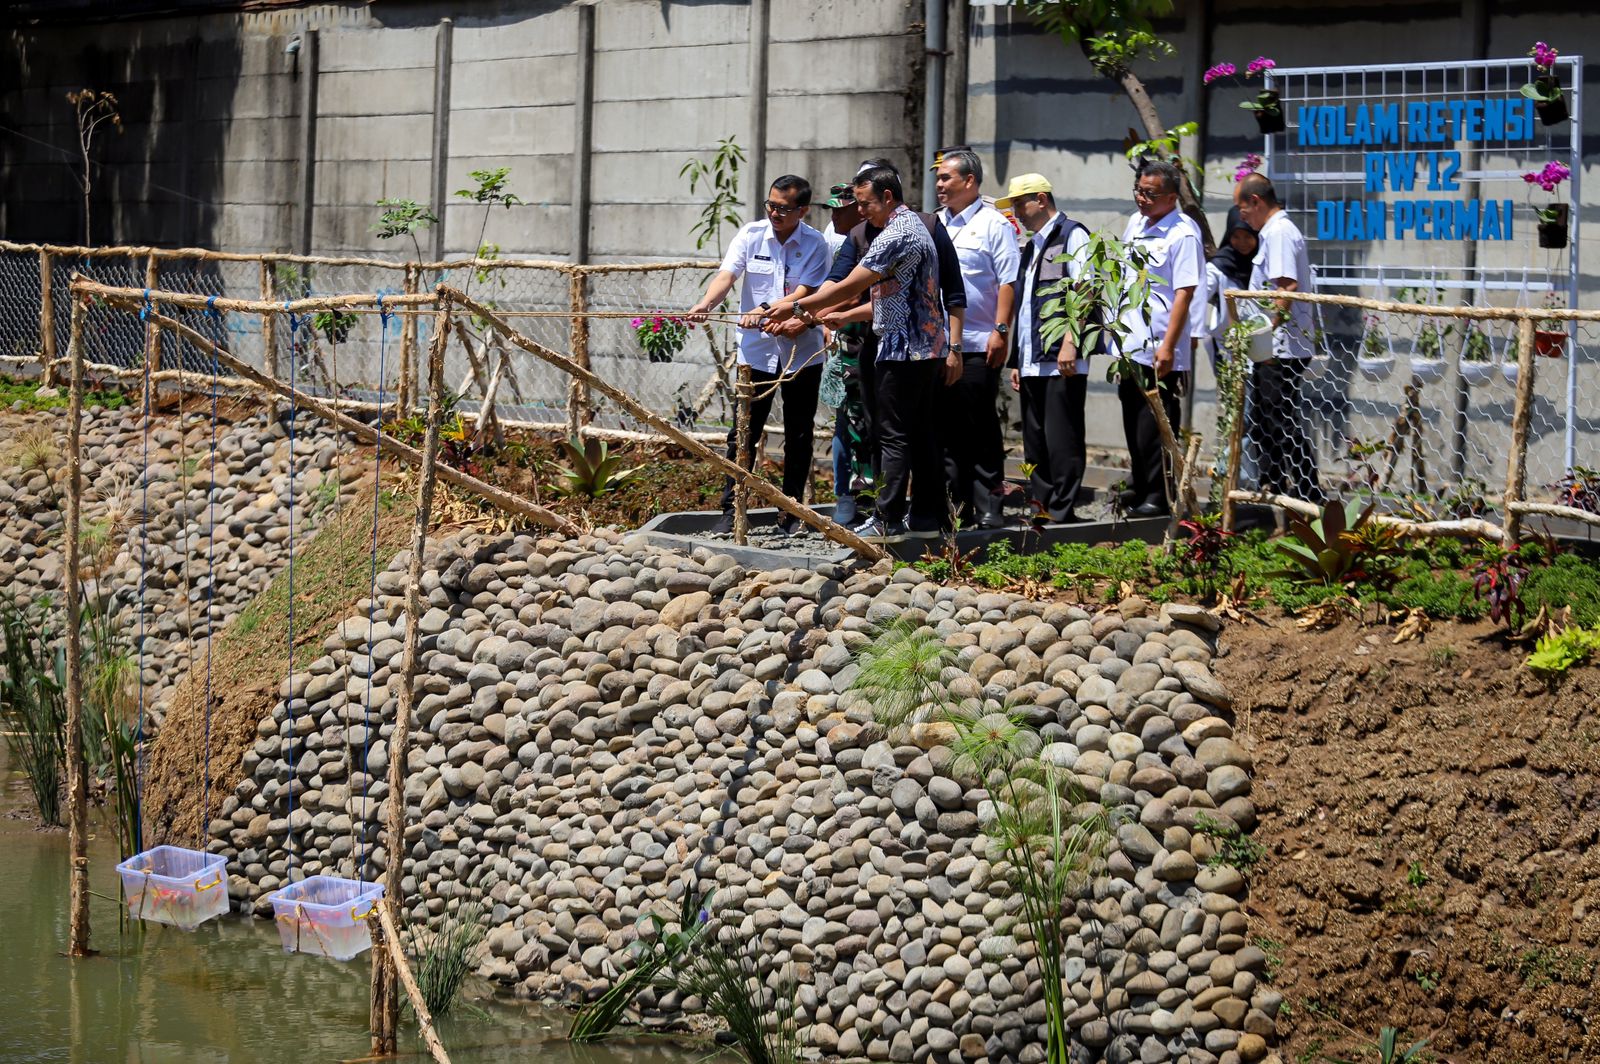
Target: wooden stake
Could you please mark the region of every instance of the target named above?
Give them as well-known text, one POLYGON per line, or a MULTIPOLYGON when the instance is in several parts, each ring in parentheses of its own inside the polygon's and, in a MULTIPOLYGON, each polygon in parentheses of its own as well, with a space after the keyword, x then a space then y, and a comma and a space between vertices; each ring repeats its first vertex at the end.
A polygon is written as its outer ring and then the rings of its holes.
MULTIPOLYGON (((416 404, 416 370, 418 322, 416 316, 408 313, 403 315, 401 339, 401 367, 399 385, 398 417, 405 417, 416 404)), ((418 294, 419 271, 413 262, 407 265, 403 292, 408 295, 418 294)))
POLYGON ((39 274, 41 298, 39 323, 40 333, 40 356, 42 360, 41 385, 48 386, 53 383, 56 354, 56 346, 53 322, 52 256, 47 252, 41 252, 39 258, 39 274))
MULTIPOLYGON (((1481 518, 1473 518, 1420 522, 1375 512, 1370 519, 1373 523, 1396 528, 1402 536, 1416 538, 1432 538, 1501 539, 1504 533, 1500 526, 1481 518)), ((1310 519, 1321 517, 1324 507, 1287 495, 1236 490, 1229 493, 1235 501, 1274 506, 1310 519)))
POLYGON ((65 542, 66 656, 66 731, 67 793, 69 808, 69 956, 80 957, 90 955, 89 892, 87 846, 87 770, 83 748, 83 693, 80 619, 81 425, 83 393, 82 351, 85 308, 81 301, 73 300, 70 334, 71 375, 68 421, 68 465, 65 542))
MULTIPOLYGON (((751 374, 750 367, 742 363, 737 366, 737 392, 735 422, 738 464, 742 470, 753 471, 751 374)), ((742 546, 747 543, 748 529, 748 490, 743 479, 735 483, 733 537, 735 543, 742 546)))
MULTIPOLYGON (((375 907, 387 947, 384 951, 390 958, 412 1004, 423 1040, 436 1064, 451 1064, 448 1055, 434 1028, 432 1017, 403 952, 395 921, 391 909, 392 901, 384 897, 375 907)), ((386 1053, 393 1054, 396 1050, 391 1046, 386 1053)))
MULTIPOLYGON (((392 902, 401 896, 405 848, 405 782, 410 724, 414 705, 414 686, 419 665, 420 623, 423 612, 421 585, 438 464, 437 458, 444 401, 444 352, 450 337, 450 298, 442 297, 434 318, 434 333, 429 353, 428 376, 429 398, 421 470, 406 589, 402 663, 395 719, 388 746, 388 806, 384 839, 386 859, 385 882, 386 900, 392 902)), ((399 999, 392 982, 404 959, 398 956, 399 943, 391 922, 385 921, 384 932, 390 943, 389 957, 398 962, 392 966, 375 962, 372 1025, 374 1053, 394 1053, 398 1028, 399 999)), ((418 1009, 419 1019, 426 1015, 425 1007, 418 1009)))
MULTIPOLYGON (((278 356, 276 346, 276 315, 270 311, 261 314, 261 331, 263 346, 263 367, 267 376, 276 379, 278 375, 278 356)), ((274 278, 272 266, 264 259, 259 266, 259 286, 260 296, 263 302, 271 302, 274 295, 274 278)), ((276 402, 271 402, 268 409, 276 416, 276 402)))
MULTIPOLYGON (((573 361, 586 370, 590 369, 589 348, 589 320, 584 315, 587 310, 587 273, 575 270, 569 278, 569 298, 572 315, 569 326, 569 343, 573 361)), ((567 410, 569 435, 578 437, 591 419, 589 392, 578 377, 572 377, 569 381, 567 410)))
POLYGON ((1229 450, 1223 506, 1223 530, 1230 533, 1234 531, 1236 520, 1236 501, 1233 494, 1238 490, 1242 461, 1242 449, 1245 432, 1245 406, 1247 399, 1248 375, 1241 371, 1237 373, 1234 422, 1231 427, 1229 450))
MULTIPOLYGON (((152 323, 147 323, 145 336, 146 346, 146 357, 152 374, 160 371, 162 350, 160 329, 152 323)), ((159 270, 158 259, 153 255, 149 255, 146 260, 145 285, 147 291, 153 292, 159 289, 159 270)), ((147 397, 148 409, 154 409, 153 404, 159 400, 159 387, 155 377, 147 377, 149 392, 147 397)))
POLYGON ((733 478, 737 484, 743 481, 756 496, 822 533, 826 538, 850 548, 870 560, 880 560, 887 556, 881 547, 867 542, 853 532, 788 497, 777 487, 743 469, 720 453, 692 438, 670 422, 651 411, 627 393, 562 355, 516 332, 496 312, 455 289, 442 285, 437 289, 441 298, 448 298, 499 332, 512 344, 571 375, 579 376, 591 387, 616 403, 628 415, 653 428, 676 444, 733 478))
MULTIPOLYGON (((583 531, 570 521, 541 506, 495 487, 445 464, 438 468, 438 478, 452 485, 481 496, 501 508, 526 517, 537 523, 576 538, 583 531)), ((421 466, 423 453, 369 425, 342 414, 330 404, 300 391, 296 396, 300 407, 334 424, 369 445, 381 446, 382 450, 413 465, 421 466)), ((215 354, 219 363, 229 368, 254 387, 272 395, 288 397, 290 390, 287 385, 265 376, 188 326, 157 313, 151 313, 150 319, 194 344, 203 351, 215 354)))
POLYGON ((1532 315, 1525 315, 1518 322, 1517 356, 1518 360, 1518 376, 1506 486, 1503 498, 1506 509, 1504 543, 1508 548, 1517 544, 1521 535, 1522 513, 1512 505, 1524 501, 1526 488, 1526 463, 1529 431, 1534 400, 1535 373, 1534 344, 1535 323, 1532 315))

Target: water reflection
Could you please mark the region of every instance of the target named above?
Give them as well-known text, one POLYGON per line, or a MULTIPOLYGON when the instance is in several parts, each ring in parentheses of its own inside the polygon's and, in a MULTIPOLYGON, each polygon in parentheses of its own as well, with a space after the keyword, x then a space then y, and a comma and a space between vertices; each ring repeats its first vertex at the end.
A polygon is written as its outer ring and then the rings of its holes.
MULTIPOLYGON (((193 933, 151 924, 119 936, 115 845, 109 831, 101 831, 91 846, 91 890, 91 916, 98 956, 74 962, 62 956, 67 926, 67 839, 64 832, 41 833, 14 812, 29 805, 25 782, 7 766, 0 742, 0 943, 0 989, 5 993, 0 1021, 0 1059, 8 1063, 59 1062, 90 1064, 219 1064, 349 1060, 366 1056, 370 954, 346 963, 283 952, 273 922, 229 916, 203 924, 193 933)), ((462 1015, 441 1023, 441 1034, 455 1062, 538 1061, 542 1064, 690 1064, 703 1058, 704 1050, 648 1037, 594 1048, 574 1047, 562 1040, 567 1014, 493 996, 482 982, 471 991, 489 1019, 462 1015)), ((401 1059, 427 1060, 425 1053, 401 1059)))

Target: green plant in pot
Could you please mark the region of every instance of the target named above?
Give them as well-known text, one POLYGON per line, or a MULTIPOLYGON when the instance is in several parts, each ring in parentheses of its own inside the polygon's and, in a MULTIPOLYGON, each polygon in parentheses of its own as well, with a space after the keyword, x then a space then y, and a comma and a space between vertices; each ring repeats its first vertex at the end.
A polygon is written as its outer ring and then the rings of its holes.
POLYGON ((1492 363, 1493 351, 1489 335, 1476 323, 1469 323, 1466 328, 1462 351, 1459 363, 1460 374, 1469 384, 1480 385, 1489 380, 1493 371, 1492 363))
POLYGON ((343 344, 357 321, 357 317, 354 313, 335 311, 322 311, 313 316, 312 323, 315 330, 325 336, 331 344, 343 344))
POLYGON ((1381 319, 1375 314, 1367 314, 1364 318, 1364 329, 1357 358, 1358 368, 1364 378, 1376 382, 1386 380, 1393 372, 1394 360, 1381 319))
MULTIPOLYGON (((1564 354, 1568 337, 1566 323, 1554 317, 1537 320, 1535 329, 1534 342, 1535 353, 1543 357, 1559 358, 1564 354)), ((1564 301, 1563 297, 1553 291, 1546 294, 1543 305, 1548 310, 1560 309, 1564 301)))
POLYGON ((1541 41, 1535 44, 1528 54, 1533 59, 1534 80, 1522 87, 1521 94, 1535 102, 1535 108, 1543 125, 1552 126, 1567 120, 1569 116, 1568 106, 1558 80, 1554 72, 1554 66, 1559 54, 1557 49, 1541 41))
MULTIPOLYGON (((1536 213, 1539 243, 1540 248, 1554 249, 1565 248, 1568 243, 1569 217, 1569 204, 1554 202, 1541 206, 1533 205, 1530 198, 1530 204, 1536 213)), ((1561 184, 1570 178, 1571 171, 1567 164, 1552 159, 1539 170, 1526 172, 1521 177, 1531 187, 1535 185, 1547 193, 1555 193, 1561 184)))
MULTIPOLYGON (((1263 87, 1253 100, 1241 102, 1240 107, 1253 113, 1260 132, 1264 135, 1284 132, 1286 128, 1285 118, 1280 97, 1276 91, 1263 87)), ((1264 79, 1266 72, 1276 66, 1275 60, 1260 55, 1248 65, 1245 74, 1246 79, 1259 76, 1264 79)))

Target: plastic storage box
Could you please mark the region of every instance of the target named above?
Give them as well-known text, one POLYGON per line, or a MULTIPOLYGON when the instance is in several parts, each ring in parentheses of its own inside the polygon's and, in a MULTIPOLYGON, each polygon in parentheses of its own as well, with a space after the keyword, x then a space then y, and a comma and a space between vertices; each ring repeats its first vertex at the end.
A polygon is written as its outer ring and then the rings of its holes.
POLYGON ((172 925, 184 930, 194 930, 200 923, 229 911, 229 901, 226 886, 225 857, 163 844, 135 855, 116 866, 131 918, 172 925))
POLYGON ((319 875, 310 877, 274 892, 271 896, 277 926, 284 951, 320 955, 339 960, 349 960, 368 949, 372 943, 368 920, 385 891, 382 884, 319 875))

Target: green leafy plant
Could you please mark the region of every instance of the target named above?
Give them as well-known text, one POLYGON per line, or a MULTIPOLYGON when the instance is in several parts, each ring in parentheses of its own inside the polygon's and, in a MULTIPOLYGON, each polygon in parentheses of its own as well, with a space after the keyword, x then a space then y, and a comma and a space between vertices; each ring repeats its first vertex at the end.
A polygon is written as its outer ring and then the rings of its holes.
POLYGON ((476 962, 475 951, 485 937, 483 905, 474 902, 447 907, 436 927, 406 922, 400 936, 407 953, 416 958, 412 966, 419 989, 431 1015, 437 1018, 447 1015, 458 1006, 462 989, 476 962))
POLYGON ((1558 680, 1572 669, 1588 662, 1600 649, 1600 630, 1573 627, 1541 636, 1525 663, 1531 672, 1548 681, 1558 680))
MULTIPOLYGON (((1522 584, 1521 591, 1529 615, 1537 614, 1541 610, 1551 613, 1569 610, 1572 623, 1590 627, 1600 625, 1600 564, 1573 553, 1563 553, 1549 560, 1547 564, 1532 567, 1522 584)), ((1521 549, 1525 555, 1531 549, 1524 544, 1521 549)))
POLYGON ((606 442, 600 439, 575 436, 560 445, 568 460, 568 465, 555 467, 561 478, 549 486, 557 496, 594 498, 618 490, 639 473, 637 468, 623 470, 619 468, 623 460, 621 455, 612 455, 606 442))
POLYGON ((614 1031, 641 992, 647 988, 659 985, 663 975, 682 962, 699 943, 707 928, 714 891, 701 892, 687 885, 682 896, 675 929, 656 912, 641 915, 635 923, 636 930, 651 932, 639 936, 632 946, 635 964, 594 1001, 579 1009, 568 1031, 568 1039, 575 1042, 593 1042, 601 1040, 614 1031))
MULTIPOLYGON (((1376 1058, 1380 1064, 1421 1064, 1428 1040, 1421 1040, 1402 1050, 1399 1046, 1400 1033, 1397 1028, 1386 1026, 1380 1030, 1378 1038, 1362 1047, 1363 1054, 1370 1054, 1376 1058)), ((1334 1064, 1358 1064, 1358 1062, 1346 1059, 1329 1057, 1328 1060, 1334 1064)))
POLYGON ((1412 860, 1408 866, 1406 880, 1408 885, 1415 889, 1420 889, 1425 886, 1431 881, 1431 877, 1426 870, 1422 860, 1412 860))
MULTIPOLYGON (((1091 353, 1125 339, 1132 330, 1131 319, 1148 312, 1150 285, 1147 257, 1142 250, 1105 233, 1091 233, 1082 252, 1083 267, 1076 277, 1067 276, 1042 291, 1043 343, 1047 349, 1054 349, 1069 335, 1079 353, 1091 353)), ((1119 351, 1124 345, 1114 344, 1119 351)))
POLYGON ((1362 505, 1358 499, 1346 501, 1334 499, 1326 504, 1320 517, 1309 520, 1297 515, 1289 519, 1290 537, 1278 542, 1277 551, 1290 566, 1278 574, 1304 582, 1316 582, 1332 586, 1347 586, 1359 581, 1380 582, 1392 574, 1394 562, 1389 552, 1396 540, 1396 534, 1373 520, 1375 504, 1362 505))
POLYGON ((1230 866, 1247 876, 1267 857, 1267 849, 1246 833, 1235 827, 1222 824, 1203 812, 1196 816, 1195 831, 1211 839, 1215 846, 1215 852, 1207 861, 1208 866, 1230 866))
POLYGON ((437 224, 439 220, 430 208, 413 200, 400 198, 384 198, 376 201, 376 206, 382 210, 379 219, 370 227, 377 239, 386 240, 405 236, 412 241, 416 260, 421 261, 423 257, 416 234, 422 230, 437 224))
POLYGON ((1486 363, 1492 361, 1492 347, 1489 335, 1475 323, 1469 323, 1466 328, 1462 357, 1465 362, 1486 363))
POLYGON ((712 198, 703 208, 698 222, 690 231, 695 238, 697 250, 713 244, 719 257, 723 253, 722 230, 727 225, 737 230, 743 223, 739 193, 740 172, 745 160, 745 153, 731 135, 720 141, 709 163, 697 158, 691 159, 682 166, 678 176, 688 178, 690 195, 697 194, 703 184, 710 191, 712 198))
POLYGON ((30 606, 23 606, 9 590, 0 595, 0 632, 4 641, 0 656, 5 668, 0 675, 0 714, 11 755, 26 774, 41 821, 52 826, 61 824, 61 794, 64 772, 66 704, 65 699, 65 655, 56 643, 48 598, 41 597, 30 606))
POLYGON ((791 973, 780 978, 776 987, 769 989, 762 977, 759 940, 739 935, 735 928, 714 924, 670 964, 662 984, 686 996, 697 998, 706 1012, 725 1023, 731 1043, 748 1064, 797 1064, 800 1048, 796 1001, 797 983, 791 973))
POLYGON ((324 335, 331 344, 341 344, 346 341, 351 330, 358 321, 356 313, 330 310, 316 313, 312 318, 312 326, 318 332, 324 335))
MULTIPOLYGON (((475 244, 475 258, 487 260, 497 258, 500 250, 498 245, 485 243, 489 216, 496 205, 506 210, 524 203, 517 195, 505 189, 511 172, 509 166, 491 169, 480 169, 469 172, 469 177, 476 182, 476 187, 457 190, 454 195, 484 208, 479 237, 475 244)), ((480 267, 473 273, 476 280, 487 282, 490 271, 487 267, 480 267)), ((505 279, 498 275, 502 288, 505 279)), ((483 328, 483 323, 475 322, 479 328, 483 328)))

